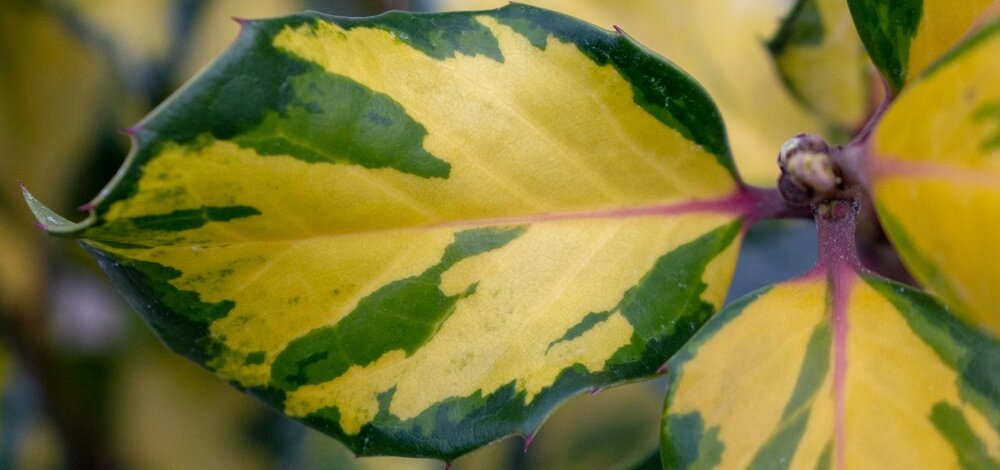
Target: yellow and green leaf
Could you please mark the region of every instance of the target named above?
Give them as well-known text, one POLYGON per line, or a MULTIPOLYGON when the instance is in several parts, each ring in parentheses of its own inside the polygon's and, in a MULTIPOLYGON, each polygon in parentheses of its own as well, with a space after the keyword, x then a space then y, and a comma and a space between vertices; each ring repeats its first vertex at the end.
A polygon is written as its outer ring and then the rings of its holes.
POLYGON ((876 129, 864 167, 884 227, 913 275, 926 287, 940 296, 967 320, 1000 336, 1000 253, 995 246, 1000 237, 1000 79, 1000 22, 994 22, 933 66, 894 102, 876 129))
POLYGON ((511 433, 532 434, 557 403, 583 390, 649 377, 722 304, 753 195, 736 177, 719 113, 706 94, 689 76, 623 35, 533 7, 515 5, 487 12, 423 15, 392 13, 365 20, 310 14, 245 23, 238 41, 216 62, 132 130, 134 149, 116 177, 88 207, 91 215, 81 223, 68 222, 24 192, 39 220, 50 233, 78 237, 168 346, 288 414, 346 442, 357 454, 393 454, 450 458, 511 433))
POLYGON ((948 0, 905 0, 890 2, 879 0, 847 0, 858 33, 872 60, 894 93, 898 93, 901 89, 975 28, 1000 13, 1000 4, 995 0, 966 0, 958 3, 948 0))
POLYGON ((664 468, 997 468, 1000 459, 1000 342, 957 319, 935 297, 872 275, 845 269, 818 273, 761 290, 736 301, 717 315, 668 363, 671 379, 662 426, 664 468))
POLYGON ((863 123, 869 110, 871 79, 867 71, 868 61, 864 48, 855 32, 848 7, 842 0, 798 0, 783 21, 780 28, 767 44, 779 73, 788 89, 799 102, 820 116, 842 135, 847 135, 863 123))

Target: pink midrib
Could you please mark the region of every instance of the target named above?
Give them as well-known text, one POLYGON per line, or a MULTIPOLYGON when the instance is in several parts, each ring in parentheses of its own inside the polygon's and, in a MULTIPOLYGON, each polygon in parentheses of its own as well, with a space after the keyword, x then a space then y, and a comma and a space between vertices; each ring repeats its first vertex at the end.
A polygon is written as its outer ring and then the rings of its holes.
POLYGON ((702 199, 648 206, 618 208, 602 210, 554 213, 544 213, 520 216, 514 216, 448 221, 432 225, 431 227, 447 227, 471 225, 485 225, 531 223, 567 220, 629 218, 636 217, 693 213, 725 213, 743 216, 753 215, 756 195, 749 191, 737 189, 733 194, 714 199, 702 199))
POLYGON ((873 183, 883 179, 905 177, 920 178, 954 182, 958 184, 988 187, 1000 191, 1000 179, 993 173, 974 168, 943 164, 934 162, 917 162, 873 156, 866 161, 865 170, 868 177, 873 183))
POLYGON ((845 263, 830 267, 829 277, 832 293, 831 311, 833 328, 833 349, 834 357, 833 384, 834 406, 834 445, 836 468, 840 470, 844 469, 844 463, 846 440, 845 402, 846 398, 845 386, 848 363, 847 350, 847 337, 849 329, 848 306, 851 290, 856 279, 856 275, 853 267, 845 263))

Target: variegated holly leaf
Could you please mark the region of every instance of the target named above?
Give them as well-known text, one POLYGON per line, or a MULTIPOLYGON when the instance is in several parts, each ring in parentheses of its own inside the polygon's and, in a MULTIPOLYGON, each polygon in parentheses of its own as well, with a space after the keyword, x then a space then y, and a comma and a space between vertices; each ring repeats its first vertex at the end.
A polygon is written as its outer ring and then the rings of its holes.
POLYGON ((863 123, 869 111, 871 77, 868 72, 868 58, 854 28, 848 7, 842 0, 798 0, 767 45, 777 68, 787 88, 798 101, 818 115, 843 135, 847 135, 863 123))
POLYGON ((972 29, 1000 13, 1000 4, 995 0, 966 0, 958 3, 948 0, 905 0, 890 2, 879 0, 847 0, 858 33, 872 60, 893 92, 897 92, 957 43, 972 29))
POLYGON ((90 206, 90 216, 82 223, 70 223, 25 194, 48 232, 81 238, 124 294, 170 347, 290 415, 345 441, 358 454, 393 454, 450 458, 511 433, 531 434, 557 403, 580 391, 650 376, 721 305, 733 268, 742 227, 756 195, 737 181, 717 108, 690 77, 624 36, 534 7, 515 5, 489 12, 424 15, 392 13, 369 19, 349 19, 310 14, 246 23, 236 43, 216 62, 132 130, 135 147, 120 173, 90 206))
POLYGON ((876 129, 864 166, 883 226, 909 269, 922 284, 940 296, 969 321, 1000 335, 1000 252, 993 246, 1000 237, 1000 79, 1000 22, 994 22, 939 62, 911 85, 892 105, 876 129))
POLYGON ((667 365, 672 378, 663 419, 662 455, 664 468, 998 468, 1000 460, 1000 342, 960 321, 932 296, 884 279, 843 269, 826 271, 764 289, 736 301, 711 320, 667 365))

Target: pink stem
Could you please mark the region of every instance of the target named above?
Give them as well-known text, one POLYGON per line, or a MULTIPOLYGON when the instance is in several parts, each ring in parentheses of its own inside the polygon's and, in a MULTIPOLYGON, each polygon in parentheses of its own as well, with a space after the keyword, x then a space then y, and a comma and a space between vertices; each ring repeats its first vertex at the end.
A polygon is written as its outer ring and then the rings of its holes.
POLYGON ((857 273, 863 269, 856 251, 855 235, 858 206, 856 201, 835 200, 816 209, 816 219, 819 241, 819 258, 813 274, 825 273, 832 293, 831 310, 833 333, 833 342, 834 446, 836 468, 843 469, 846 440, 845 401, 846 397, 845 388, 848 364, 847 343, 849 328, 848 307, 852 287, 857 277, 857 273))
POLYGON ((835 457, 836 468, 840 470, 844 468, 844 456, 846 443, 845 402, 845 395, 846 372, 848 367, 847 344, 847 337, 849 330, 849 319, 847 313, 850 293, 856 275, 852 267, 845 265, 841 265, 830 272, 830 280, 833 294, 832 299, 832 318, 834 339, 833 343, 834 353, 833 389, 834 397, 834 419, 835 457))

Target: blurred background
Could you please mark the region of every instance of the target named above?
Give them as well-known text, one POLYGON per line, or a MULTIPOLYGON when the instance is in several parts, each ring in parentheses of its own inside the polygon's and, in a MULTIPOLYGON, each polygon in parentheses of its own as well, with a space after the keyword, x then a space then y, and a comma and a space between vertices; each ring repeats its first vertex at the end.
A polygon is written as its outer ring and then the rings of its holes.
MULTIPOLYGON (((383 0, 0 0, 0 377, 0 469, 97 468, 184 469, 195 468, 260 469, 443 468, 441 461, 355 457, 337 442, 277 414, 166 349, 120 299, 93 261, 74 242, 48 237, 34 227, 16 184, 21 180, 40 199, 62 214, 72 215, 110 179, 128 152, 128 139, 118 130, 132 125, 224 49, 239 31, 232 17, 253 18, 282 15, 309 9, 340 15, 363 16, 391 9, 423 11, 488 8, 503 5, 503 1, 383 0)), ((570 13, 609 29, 614 24, 688 70, 718 98, 737 153, 750 154, 767 165, 740 167, 750 183, 773 184, 776 168, 772 162, 781 142, 795 133, 823 127, 787 97, 761 43, 774 32, 792 0, 735 1, 605 0, 528 1, 570 13)), ((660 380, 614 388, 575 398, 553 415, 526 452, 521 438, 507 439, 458 459, 452 468, 658 468, 658 430, 664 383, 660 380)), ((773 222, 756 226, 749 234, 730 297, 807 271, 815 257, 815 237, 811 223, 773 222)))

